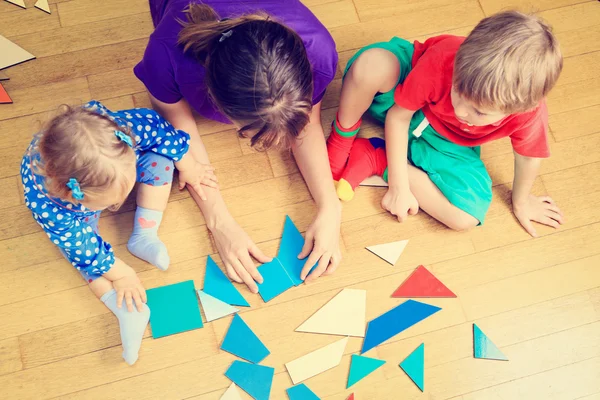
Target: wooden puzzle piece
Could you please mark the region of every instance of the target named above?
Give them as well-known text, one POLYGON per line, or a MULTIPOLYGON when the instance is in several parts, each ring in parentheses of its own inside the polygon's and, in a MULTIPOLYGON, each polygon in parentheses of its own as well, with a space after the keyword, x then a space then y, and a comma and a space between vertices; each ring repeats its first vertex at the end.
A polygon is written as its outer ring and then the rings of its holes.
POLYGON ((355 400, 354 393, 353 393, 345 400, 355 400))
MULTIPOLYGON (((295 286, 299 285, 304 282, 300 277, 301 272, 307 259, 297 259, 303 247, 305 242, 304 238, 289 216, 286 216, 282 237, 279 250, 277 256, 281 264, 288 274, 295 286)), ((311 268, 311 272, 316 265, 311 268)))
POLYGON ((338 341, 316 350, 299 358, 285 364, 287 370, 294 384, 297 384, 311 377, 333 368, 339 364, 344 353, 348 338, 346 337, 338 341))
POLYGON ((399 365, 403 370, 422 392, 424 389, 424 345, 423 343, 418 347, 410 354, 406 357, 404 361, 399 365))
POLYGON ((440 281, 428 270, 424 266, 420 265, 411 274, 395 291, 392 295, 392 297, 399 298, 417 298, 421 297, 436 298, 440 298, 444 297, 453 298, 458 297, 440 281))
POLYGON ((200 290, 197 291, 206 319, 207 323, 238 312, 240 310, 200 290))
POLYGON ((236 383, 232 383, 226 391, 221 397, 220 400, 242 400, 235 384, 236 383))
POLYGON ((483 332, 476 324, 473 324, 473 337, 474 357, 480 359, 488 359, 493 360, 508 361, 508 359, 490 339, 483 332))
POLYGON ((360 183, 359 186, 378 187, 388 187, 389 185, 382 177, 375 175, 368 178, 367 178, 360 183))
POLYGON ((151 329, 153 338, 157 338, 195 329, 202 328, 203 325, 198 302, 196 298, 194 283, 191 279, 180 283, 149 289, 146 291, 147 297, 147 304, 151 311, 150 318, 151 329))
POLYGON ((286 391, 289 398, 289 400, 320 400, 320 398, 309 388, 303 383, 298 385, 297 385, 287 389, 286 391))
POLYGON ((238 314, 235 314, 221 346, 221 349, 230 353, 253 363, 259 363, 271 353, 262 342, 245 322, 238 314))
POLYGON ((35 56, 28 52, 23 49, 22 48, 6 38, 0 34, 0 70, 35 58, 35 56))
POLYGON ((350 370, 347 382, 347 388, 349 388, 359 381, 361 380, 385 364, 385 361, 373 358, 357 355, 352 355, 351 360, 350 370))
POLYGON ((263 284, 257 284, 259 290, 259 294, 266 303, 294 286, 294 283, 288 273, 277 258, 275 258, 270 262, 266 263, 257 268, 263 279, 263 284))
POLYGON ((252 364, 237 360, 235 360, 226 372, 225 374, 230 380, 256 400, 269 400, 274 373, 274 368, 256 364, 252 364))
POLYGON ((0 86, 0 104, 12 104, 13 102, 12 100, 2 85, 1 83, 0 86))
POLYGON ((51 14, 50 7, 49 8, 48 0, 39 0, 35 3, 34 7, 35 7, 49 14, 51 14))
POLYGON ((249 307, 250 305, 218 266, 210 256, 208 256, 206 265, 204 287, 204 292, 230 305, 249 307))
POLYGON ((401 255, 409 241, 407 240, 400 241, 394 242, 371 246, 367 247, 366 249, 384 260, 393 266, 397 261, 401 255))
POLYGON ((26 9, 26 6, 24 0, 4 0, 7 1, 9 3, 16 5, 22 8, 26 9))
POLYGON ((355 289, 344 289, 334 297, 301 325, 295 330, 298 332, 305 332, 360 337, 364 337, 366 320, 366 291, 355 289))

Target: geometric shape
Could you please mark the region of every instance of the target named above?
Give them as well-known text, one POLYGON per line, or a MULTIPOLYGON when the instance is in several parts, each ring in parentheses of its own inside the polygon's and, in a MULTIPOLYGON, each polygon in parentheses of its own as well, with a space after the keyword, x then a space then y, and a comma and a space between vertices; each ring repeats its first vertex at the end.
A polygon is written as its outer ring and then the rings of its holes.
POLYGON ((194 281, 190 280, 178 283, 146 290, 147 298, 147 304, 151 311, 150 318, 151 329, 153 338, 157 338, 204 327, 203 326, 199 305, 195 293, 194 281))
POLYGON ((399 365, 412 381, 416 384, 418 388, 422 391, 424 390, 424 343, 423 343, 418 347, 408 356, 399 365))
POLYGON ((50 8, 48 4, 48 0, 39 0, 35 3, 34 7, 35 7, 49 14, 51 13, 50 8))
POLYGON ((372 320, 368 323, 366 334, 361 352, 363 353, 382 343, 435 313, 441 310, 441 308, 427 304, 412 300, 408 300, 401 304, 372 320))
POLYGON ((0 35, 0 69, 2 69, 27 61, 35 58, 35 56, 28 52, 23 49, 11 41, 0 35))
POLYGON ((201 290, 197 290, 198 295, 207 321, 208 322, 221 318, 240 311, 236 308, 206 293, 201 290))
POLYGON ((242 400, 238 391, 237 391, 235 383, 232 383, 226 391, 221 397, 220 400, 242 400))
POLYGON ((380 367, 385 364, 385 361, 358 355, 352 355, 351 360, 350 370, 349 374, 346 388, 350 387, 380 367))
POLYGON ((495 360, 508 361, 508 359, 488 337, 481 330, 476 324, 473 324, 473 335, 474 357, 480 359, 488 359, 495 360))
POLYGON ((359 337, 364 337, 366 320, 366 291, 357 289, 343 289, 295 330, 297 332, 306 332, 359 337))
POLYGON ((306 262, 306 259, 298 259, 298 255, 300 254, 305 243, 305 239, 295 225, 289 216, 286 215, 283 232, 277 257, 291 279, 294 285, 297 286, 304 282, 300 277, 303 268, 306 262))
POLYGON ((221 346, 221 349, 253 363, 259 363, 271 353, 238 314, 235 314, 221 346))
POLYGON ((360 183, 359 186, 382 187, 387 187, 389 186, 387 182, 381 177, 377 175, 373 175, 373 176, 367 178, 360 183))
POLYGON ((269 400, 271 388, 274 372, 274 368, 256 364, 252 364, 237 360, 235 360, 226 372, 225 375, 240 388, 243 390, 256 400, 269 400))
POLYGON ((320 400, 320 398, 303 383, 286 389, 287 394, 290 400, 320 400))
POLYGON ((208 294, 228 304, 235 306, 242 306, 249 307, 250 305, 214 261, 210 256, 208 256, 206 265, 204 285, 203 291, 208 294))
POLYGON ((285 364, 285 366, 294 384, 297 384, 309 378, 319 374, 336 366, 340 363, 342 357, 348 340, 348 336, 338 341, 316 350, 301 357, 285 364))
POLYGON ((401 241, 388 243, 366 247, 366 249, 390 264, 394 266, 397 261, 408 243, 408 240, 403 240, 401 241))
POLYGON ((440 281, 428 270, 424 266, 420 265, 410 275, 395 291, 392 295, 392 297, 397 298, 401 297, 406 298, 417 298, 421 297, 436 298, 441 298, 445 297, 452 298, 458 297, 440 281))
POLYGON ((354 393, 353 393, 345 400, 355 400, 354 393))
POLYGON ((257 268, 263 279, 263 283, 258 283, 259 293, 265 303, 267 302, 291 288, 294 287, 294 283, 280 262, 277 258, 273 258, 271 262, 266 263, 257 268))
POLYGON ((18 6, 25 9, 26 7, 24 0, 5 0, 8 2, 18 6))
POLYGON ((13 102, 12 100, 2 85, 1 83, 0 86, 0 104, 10 104, 13 102))

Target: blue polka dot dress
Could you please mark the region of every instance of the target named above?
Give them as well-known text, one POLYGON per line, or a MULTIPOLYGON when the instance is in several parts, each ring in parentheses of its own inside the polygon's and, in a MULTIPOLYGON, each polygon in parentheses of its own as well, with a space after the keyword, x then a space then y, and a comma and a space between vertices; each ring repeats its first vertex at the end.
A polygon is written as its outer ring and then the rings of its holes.
MULTIPOLYGON (((98 234, 97 224, 101 211, 91 210, 80 204, 71 203, 49 195, 45 186, 45 177, 41 174, 39 166, 42 162, 38 149, 40 135, 35 135, 22 160, 21 173, 26 205, 31 211, 34 218, 54 244, 58 246, 68 260, 90 282, 106 273, 114 263, 113 247, 98 234)), ((145 154, 154 153, 172 161, 179 161, 188 151, 190 138, 188 134, 175 128, 152 109, 137 109, 112 112, 99 102, 93 100, 82 107, 110 118, 122 128, 128 127, 135 135, 136 144, 134 148, 138 162, 145 154)))

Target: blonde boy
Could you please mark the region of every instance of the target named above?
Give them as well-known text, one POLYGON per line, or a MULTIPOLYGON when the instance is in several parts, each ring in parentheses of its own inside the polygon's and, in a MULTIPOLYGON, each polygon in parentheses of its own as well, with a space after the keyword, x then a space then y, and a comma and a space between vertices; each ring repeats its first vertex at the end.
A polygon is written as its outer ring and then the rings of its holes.
POLYGON ((452 229, 464 230, 482 223, 492 198, 491 180, 480 157, 480 144, 510 136, 515 156, 515 171, 512 197, 514 214, 530 235, 537 236, 531 220, 555 227, 562 223, 562 213, 551 198, 532 196, 530 192, 542 159, 549 157, 547 112, 545 97, 556 82, 562 69, 562 54, 549 26, 536 17, 512 11, 497 14, 481 21, 467 38, 445 35, 412 44, 395 36, 390 42, 378 43, 362 48, 349 62, 346 68, 339 110, 328 141, 329 159, 340 199, 351 200, 354 190, 363 179, 374 174, 382 175, 389 182, 389 189, 382 201, 382 206, 402 221, 420 208, 452 229), (378 120, 385 123, 385 145, 379 140, 356 139, 363 113, 367 110, 378 120))

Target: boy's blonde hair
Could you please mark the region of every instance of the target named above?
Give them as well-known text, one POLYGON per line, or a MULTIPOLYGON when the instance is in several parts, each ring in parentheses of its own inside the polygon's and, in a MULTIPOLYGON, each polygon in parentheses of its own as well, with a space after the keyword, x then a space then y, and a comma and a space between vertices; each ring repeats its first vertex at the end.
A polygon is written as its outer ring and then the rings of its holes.
POLYGON ((483 19, 468 36, 457 52, 454 66, 453 85, 459 94, 479 107, 501 111, 508 114, 527 111, 537 106, 555 84, 562 70, 563 60, 558 42, 552 33, 551 27, 538 18, 515 11, 505 11, 483 19))
POLYGON ((42 162, 37 166, 40 173, 46 177, 46 189, 50 195, 75 203, 95 200, 101 198, 104 192, 117 185, 123 190, 122 197, 126 197, 129 186, 127 171, 135 167, 135 157, 132 148, 116 136, 115 130, 123 131, 135 144, 135 139, 130 131, 119 126, 109 118, 83 108, 72 108, 64 105, 62 112, 47 123, 42 129, 38 147, 42 162), (76 178, 85 197, 82 201, 75 200, 67 184, 71 178, 76 178))

